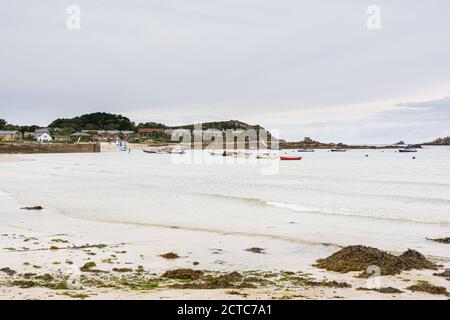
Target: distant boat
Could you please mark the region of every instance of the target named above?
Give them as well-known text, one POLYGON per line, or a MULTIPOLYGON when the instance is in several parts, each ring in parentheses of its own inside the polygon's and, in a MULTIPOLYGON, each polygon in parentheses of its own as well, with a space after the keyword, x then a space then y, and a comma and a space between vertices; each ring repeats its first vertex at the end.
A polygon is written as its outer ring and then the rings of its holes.
POLYGON ((272 160, 277 158, 275 156, 268 153, 262 153, 260 154, 259 154, 255 157, 258 159, 268 159, 272 160))
POLYGON ((143 150, 144 153, 156 154, 157 152, 154 150, 143 150))
POLYGON ((120 141, 119 143, 119 147, 121 151, 128 151, 128 149, 126 145, 125 141, 120 141))
POLYGON ((399 149, 398 152, 405 153, 413 152, 417 152, 417 150, 413 148, 401 148, 403 149, 399 149))
POLYGON ((302 160, 302 157, 288 156, 280 156, 280 160, 302 160))
POLYGON ((186 153, 184 149, 182 148, 173 148, 175 149, 171 149, 169 152, 169 153, 174 154, 184 154, 186 153))
POLYGON ((346 152, 347 150, 348 149, 340 148, 336 148, 334 149, 329 150, 332 152, 346 152))
POLYGON ((315 152, 315 150, 313 149, 306 149, 300 148, 302 149, 298 149, 297 152, 315 152))

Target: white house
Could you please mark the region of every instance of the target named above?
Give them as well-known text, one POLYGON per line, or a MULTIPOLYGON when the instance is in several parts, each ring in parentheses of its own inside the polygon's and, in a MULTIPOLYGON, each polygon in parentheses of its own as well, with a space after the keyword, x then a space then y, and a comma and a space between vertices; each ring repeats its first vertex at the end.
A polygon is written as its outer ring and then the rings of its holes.
POLYGON ((38 135, 36 138, 39 143, 48 142, 52 141, 52 137, 47 133, 43 133, 43 134, 38 135))

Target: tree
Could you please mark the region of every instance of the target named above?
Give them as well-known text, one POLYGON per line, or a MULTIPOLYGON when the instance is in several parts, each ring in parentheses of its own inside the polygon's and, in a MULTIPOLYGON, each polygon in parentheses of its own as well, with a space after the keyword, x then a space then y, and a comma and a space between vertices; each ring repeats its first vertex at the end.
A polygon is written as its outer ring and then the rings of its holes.
POLYGON ((139 126, 138 124, 137 129, 144 128, 166 128, 166 126, 164 124, 155 122, 147 122, 143 123, 139 123, 139 126))
POLYGON ((50 124, 49 127, 58 127, 60 128, 65 127, 69 127, 76 131, 87 130, 112 130, 133 131, 135 127, 134 123, 127 118, 121 115, 112 114, 103 112, 97 112, 83 115, 76 117, 67 119, 63 118, 57 119, 50 124))
POLYGON ((6 120, 2 119, 0 119, 0 129, 4 129, 5 128, 7 124, 6 120))

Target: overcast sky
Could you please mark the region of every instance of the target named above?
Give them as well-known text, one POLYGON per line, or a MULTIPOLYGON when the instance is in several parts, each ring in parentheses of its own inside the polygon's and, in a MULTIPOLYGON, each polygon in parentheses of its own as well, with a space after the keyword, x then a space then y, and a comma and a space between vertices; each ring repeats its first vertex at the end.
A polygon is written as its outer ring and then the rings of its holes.
POLYGON ((378 143, 399 141, 418 142, 450 134, 450 0, 333 0, 311 1, 289 0, 75 0, 68 1, 40 0, 2 0, 0 8, 0 117, 11 123, 47 125, 52 119, 99 111, 121 113, 136 121, 159 121, 170 125, 203 121, 236 119, 277 129, 282 137, 292 140, 307 136, 324 141, 363 143, 378 143), (78 5, 81 10, 81 30, 69 30, 66 26, 68 5, 78 5), (378 5, 381 11, 381 30, 367 29, 368 5, 378 5))

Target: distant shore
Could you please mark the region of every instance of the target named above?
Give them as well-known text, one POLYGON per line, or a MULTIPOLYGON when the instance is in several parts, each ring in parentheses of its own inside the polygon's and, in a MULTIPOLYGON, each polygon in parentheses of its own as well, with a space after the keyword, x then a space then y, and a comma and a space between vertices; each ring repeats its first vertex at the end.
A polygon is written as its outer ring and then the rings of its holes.
POLYGON ((100 144, 96 143, 69 144, 56 143, 0 143, 0 154, 23 154, 56 153, 86 153, 101 152, 100 144))

